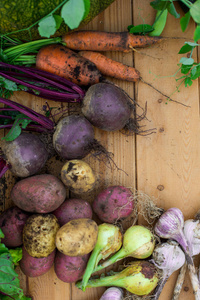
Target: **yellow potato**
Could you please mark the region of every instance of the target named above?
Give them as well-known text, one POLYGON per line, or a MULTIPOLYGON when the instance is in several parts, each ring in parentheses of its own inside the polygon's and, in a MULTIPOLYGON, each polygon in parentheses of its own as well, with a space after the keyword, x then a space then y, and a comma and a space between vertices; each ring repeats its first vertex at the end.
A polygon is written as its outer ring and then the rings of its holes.
POLYGON ((69 189, 78 194, 85 193, 93 189, 95 184, 95 176, 90 166, 85 162, 81 160, 71 160, 64 164, 64 165, 61 170, 61 179, 62 181, 69 189))
POLYGON ((75 219, 70 221, 61 227, 58 231, 56 235, 56 246, 59 251, 64 254, 70 256, 82 256, 92 251, 95 246, 97 240, 98 232, 98 226, 95 221, 92 220, 87 218, 83 218, 81 219, 75 219))
POLYGON ((43 257, 46 257, 56 248, 55 241, 56 234, 60 226, 59 226, 57 218, 52 214, 33 214, 27 220, 23 230, 23 245, 30 256, 39 258, 43 257))

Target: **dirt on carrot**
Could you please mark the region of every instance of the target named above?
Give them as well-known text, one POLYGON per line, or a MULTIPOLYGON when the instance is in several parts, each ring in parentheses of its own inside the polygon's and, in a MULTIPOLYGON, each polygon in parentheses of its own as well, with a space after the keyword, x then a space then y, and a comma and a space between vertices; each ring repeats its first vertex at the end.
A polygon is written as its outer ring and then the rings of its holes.
POLYGON ((42 48, 39 51, 36 58, 36 67, 41 70, 49 72, 65 78, 79 85, 91 85, 99 82, 103 80, 103 77, 101 73, 97 68, 94 63, 83 57, 71 50, 64 46, 56 44, 52 44, 54 45, 49 45, 42 48))
POLYGON ((153 45, 163 40, 164 38, 155 36, 151 37, 150 36, 136 35, 131 34, 128 32, 111 32, 89 31, 75 31, 66 34, 62 38, 63 42, 65 43, 68 48, 75 50, 107 51, 117 51, 128 52, 132 50, 132 48, 141 48, 153 45))
POLYGON ((80 51, 79 54, 80 55, 86 58, 94 63, 98 69, 102 74, 103 75, 122 80, 134 82, 138 81, 140 78, 140 73, 133 67, 128 66, 124 64, 113 60, 105 56, 98 52, 92 51, 80 51))

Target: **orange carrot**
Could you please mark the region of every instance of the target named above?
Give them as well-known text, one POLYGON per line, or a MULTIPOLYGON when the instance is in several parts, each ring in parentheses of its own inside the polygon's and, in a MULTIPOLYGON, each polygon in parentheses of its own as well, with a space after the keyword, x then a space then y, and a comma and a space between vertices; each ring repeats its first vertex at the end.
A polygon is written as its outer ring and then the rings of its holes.
POLYGON ((90 51, 80 51, 79 54, 80 55, 86 58, 95 64, 98 69, 102 74, 103 75, 108 76, 122 80, 124 80, 134 82, 138 81, 140 78, 140 73, 134 68, 113 60, 105 56, 98 52, 90 51))
POLYGON ((89 31, 75 31, 65 34, 62 38, 63 42, 65 43, 68 48, 75 50, 80 50, 103 51, 119 51, 126 52, 131 51, 131 48, 142 47, 150 46, 163 40, 163 38, 155 36, 151 37, 152 36, 134 35, 127 32, 111 32, 89 31))
POLYGON ((57 75, 65 78, 79 85, 91 85, 99 82, 103 79, 102 75, 95 65, 95 64, 71 50, 61 45, 57 44, 53 44, 44 47, 40 49, 37 55, 36 60, 36 66, 37 68, 57 75))

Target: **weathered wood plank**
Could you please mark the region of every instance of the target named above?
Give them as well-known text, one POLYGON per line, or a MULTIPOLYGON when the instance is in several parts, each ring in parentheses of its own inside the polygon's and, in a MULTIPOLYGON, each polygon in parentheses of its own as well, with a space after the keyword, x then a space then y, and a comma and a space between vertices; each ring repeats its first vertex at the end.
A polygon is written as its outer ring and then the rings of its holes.
MULTIPOLYGON (((124 185, 131 188, 135 188, 157 198, 157 204, 166 209, 173 206, 179 207, 183 212, 186 219, 193 217, 196 211, 200 208, 198 184, 200 174, 199 143, 199 87, 197 81, 189 88, 180 87, 180 93, 174 93, 172 98, 182 103, 186 106, 169 101, 150 87, 141 82, 134 89, 134 84, 110 79, 128 93, 133 98, 134 96, 143 108, 147 100, 148 107, 147 116, 150 122, 144 121, 145 129, 157 128, 156 133, 146 136, 126 136, 119 132, 111 133, 95 129, 95 136, 107 150, 114 154, 114 161, 119 169, 107 165, 90 155, 85 158, 91 165, 96 173, 98 179, 95 191, 85 198, 91 203, 99 191, 110 185, 124 185)), ((177 84, 172 76, 176 71, 180 57, 177 53, 185 40, 191 39, 194 28, 192 21, 186 32, 182 33, 180 29, 179 21, 170 16, 163 35, 169 37, 167 41, 149 48, 138 50, 132 53, 106 53, 107 56, 132 66, 134 64, 141 73, 142 78, 169 96, 175 91, 177 84), (159 76, 168 76, 164 78, 159 76)), ((142 0, 116 0, 113 4, 82 29, 87 29, 107 31, 126 31, 128 24, 139 24, 143 22, 152 24, 156 13, 149 5, 150 0, 146 1, 142 0)), ((106 288, 89 289, 84 292, 77 289, 74 284, 67 284, 57 278, 53 268, 48 273, 38 278, 27 278, 18 270, 22 287, 27 294, 33 296, 34 300, 55 300, 59 299, 76 300, 98 300, 106 288)), ((45 101, 39 98, 22 93, 16 93, 12 98, 40 112, 45 101)), ((0 187, 3 189, 3 199, 1 207, 6 208, 12 205, 10 198, 10 191, 16 179, 9 171, 0 187)), ((164 300, 171 299, 173 289, 177 275, 177 271, 169 279, 160 298, 164 300)), ((63 162, 53 158, 49 162, 45 171, 53 174, 59 177, 63 162)), ((187 275, 181 295, 181 299, 194 299, 189 278, 187 275)), ((131 223, 127 222, 123 225, 125 229, 131 223)), ((49 101, 50 106, 54 106, 55 102, 49 101)))
MULTIPOLYGON (((95 138, 102 143, 109 152, 114 153, 114 161, 120 170, 111 168, 97 161, 96 163, 89 160, 87 161, 91 162, 99 177, 99 182, 95 191, 92 196, 91 202, 97 193, 104 188, 110 185, 124 185, 131 188, 135 188, 135 139, 134 135, 130 136, 126 136, 119 132, 114 133, 110 132, 106 133, 101 130, 95 129, 95 138)), ((125 1, 121 0, 117 0, 107 9, 93 20, 91 23, 84 27, 84 29, 108 31, 126 31, 128 25, 130 25, 132 21, 131 5, 131 1, 127 0, 125 1)), ((79 291, 73 284, 72 289, 72 300, 93 300, 99 299, 105 289, 105 288, 88 289, 86 292, 79 291)), ((103 53, 113 59, 122 62, 131 66, 133 65, 133 53, 125 54, 111 52, 107 53, 103 53)), ((130 97, 134 97, 134 85, 131 83, 124 82, 107 78, 118 85, 128 93, 130 97)))
MULTIPOLYGON (((199 208, 199 188, 196 184, 199 180, 199 139, 196 138, 199 134, 199 101, 198 84, 196 81, 190 88, 180 87, 180 92, 175 93, 177 84, 173 76, 178 69, 177 65, 181 56, 177 53, 185 41, 192 38, 195 24, 191 23, 185 34, 181 32, 179 21, 173 17, 169 16, 163 35, 170 38, 158 46, 152 47, 146 50, 143 55, 136 53, 135 58, 136 67, 138 67, 144 80, 150 83, 167 95, 180 102, 188 107, 169 101, 151 88, 144 84, 140 83, 138 87, 138 102, 143 105, 147 100, 148 106, 148 111, 147 116, 152 122, 148 125, 158 128, 156 133, 146 137, 137 137, 137 175, 138 189, 143 191, 157 198, 157 204, 165 209, 175 206, 181 209, 186 219, 192 218, 199 208)), ((141 15, 145 22, 153 24, 154 14, 151 8, 147 7, 147 1, 134 1, 134 24, 138 24, 142 22, 138 14, 137 8, 140 7, 141 11, 141 15)), ((163 300, 167 299, 171 299, 176 273, 168 281, 160 298, 163 300)), ((194 299, 190 283, 187 276, 180 299, 194 299)))

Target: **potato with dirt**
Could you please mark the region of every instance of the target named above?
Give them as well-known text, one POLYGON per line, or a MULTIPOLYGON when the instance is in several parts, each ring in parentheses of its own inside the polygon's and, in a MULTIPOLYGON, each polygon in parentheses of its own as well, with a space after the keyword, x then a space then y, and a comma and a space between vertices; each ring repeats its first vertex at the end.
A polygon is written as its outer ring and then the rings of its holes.
POLYGON ((66 200, 65 200, 56 210, 52 212, 57 218, 59 223, 61 226, 74 219, 84 218, 88 218, 92 219, 92 215, 93 215, 92 209, 90 203, 82 199, 71 198, 66 200))
POLYGON ((59 251, 64 254, 70 256, 82 256, 92 251, 95 246, 97 240, 98 232, 98 226, 95 221, 87 218, 83 218, 79 219, 75 219, 70 221, 61 227, 58 231, 56 235, 56 246, 59 251))
POLYGON ((49 213, 58 208, 64 201, 66 197, 66 189, 62 182, 58 178, 53 175, 49 174, 41 174, 37 175, 23 179, 17 182, 12 189, 11 194, 11 198, 14 203, 20 208, 26 211, 34 213, 49 213))
POLYGON ((58 231, 60 227, 57 218, 52 214, 32 214, 27 220, 23 230, 23 245, 30 256, 38 258, 47 257, 52 252, 53 252, 56 247, 55 243, 55 239, 57 232, 58 231))
POLYGON ((90 254, 89 253, 82 256, 69 256, 57 251, 55 258, 54 265, 54 269, 56 274, 58 278, 64 282, 68 283, 72 283, 75 282, 81 278, 85 271, 90 254))
POLYGON ((96 179, 93 171, 91 167, 85 161, 81 160, 71 160, 64 164, 64 165, 61 170, 61 179, 65 186, 66 186, 72 191, 77 194, 79 194, 86 193, 90 191, 94 188, 96 181, 96 179))
POLYGON ((20 268, 25 275, 29 277, 37 277, 42 275, 48 272, 52 266, 53 266, 56 252, 56 249, 54 249, 52 253, 51 253, 46 257, 39 258, 33 257, 25 250, 25 247, 22 247, 22 258, 19 263, 20 268))
POLYGON ((23 242, 23 229, 25 225, 26 221, 30 215, 29 213, 22 210, 18 207, 16 206, 12 206, 4 211, 0 216, 0 227, 5 237, 1 239, 2 243, 4 243, 6 247, 12 248, 21 246, 23 242))
POLYGON ((94 200, 92 204, 92 208, 102 222, 110 223, 114 223, 127 217, 135 210, 135 203, 132 191, 130 189, 123 186, 110 186, 100 192, 94 200))

